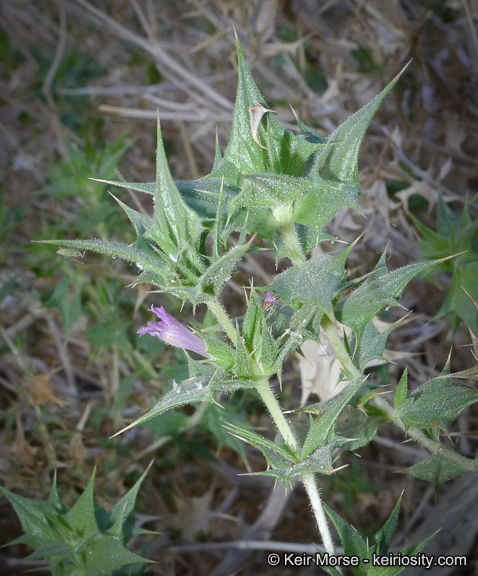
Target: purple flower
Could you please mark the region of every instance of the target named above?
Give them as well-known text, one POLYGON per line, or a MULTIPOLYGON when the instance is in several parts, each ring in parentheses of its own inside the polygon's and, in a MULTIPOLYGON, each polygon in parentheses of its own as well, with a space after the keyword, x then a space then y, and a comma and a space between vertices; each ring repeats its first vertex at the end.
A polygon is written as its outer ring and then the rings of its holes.
POLYGON ((278 298, 279 297, 269 292, 267 292, 267 294, 262 305, 262 309, 264 310, 268 309, 273 306, 278 298))
POLYGON ((205 342, 199 337, 192 332, 185 326, 167 313, 163 307, 156 308, 151 306, 151 311, 155 313, 160 320, 159 322, 148 322, 147 327, 140 328, 138 332, 141 336, 147 333, 153 336, 156 336, 168 344, 177 347, 195 352, 207 358, 212 358, 207 352, 207 348, 205 342))
POLYGON ((278 298, 279 297, 269 292, 268 291, 265 300, 268 304, 274 304, 275 302, 278 298))

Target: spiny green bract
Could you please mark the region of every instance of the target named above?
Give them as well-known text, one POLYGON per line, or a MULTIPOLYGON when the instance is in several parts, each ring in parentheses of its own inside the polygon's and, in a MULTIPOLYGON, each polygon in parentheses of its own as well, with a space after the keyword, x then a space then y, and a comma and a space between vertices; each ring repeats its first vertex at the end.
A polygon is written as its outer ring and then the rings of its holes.
POLYGON ((133 535, 153 533, 134 527, 134 506, 139 489, 146 475, 147 470, 124 497, 108 512, 95 504, 93 498, 94 472, 83 493, 70 510, 60 499, 56 489, 56 477, 52 486, 48 502, 37 501, 19 496, 0 486, 0 490, 8 499, 18 515, 25 534, 9 544, 24 543, 36 550, 24 560, 45 559, 50 562, 50 569, 53 576, 109 576, 124 566, 138 563, 151 562, 129 551, 124 545, 133 535))
POLYGON ((461 215, 453 211, 446 203, 440 193, 438 199, 437 222, 437 231, 432 230, 410 215, 420 234, 419 242, 425 258, 436 263, 438 259, 443 259, 437 266, 427 273, 427 277, 443 272, 452 273, 451 282, 447 289, 448 295, 436 317, 450 317, 452 327, 455 331, 461 321, 466 323, 475 336, 478 336, 478 310, 473 301, 478 301, 478 245, 477 240, 478 220, 473 221, 470 215, 468 205, 464 205, 461 215), (446 261, 443 257, 458 255, 454 258, 446 261))
POLYGON ((135 263, 142 270, 136 282, 154 283, 161 290, 193 304, 215 300, 240 261, 251 247, 245 238, 245 234, 258 234, 276 254, 277 259, 288 255, 294 262, 303 261, 312 248, 329 237, 324 228, 342 206, 350 206, 358 210, 356 198, 360 192, 357 163, 361 141, 375 111, 398 77, 367 105, 337 128, 327 140, 315 135, 297 118, 300 134, 296 135, 283 127, 268 108, 252 78, 237 39, 238 71, 238 87, 230 141, 223 156, 217 148, 213 169, 209 175, 195 181, 174 182, 168 167, 159 124, 155 183, 129 183, 100 181, 154 195, 155 204, 152 216, 146 216, 119 202, 135 228, 137 238, 134 246, 98 240, 56 240, 48 242, 71 248, 92 250, 135 263), (235 231, 242 231, 239 240, 232 247, 228 237, 235 231), (208 236, 212 236, 212 244, 205 241, 208 236))

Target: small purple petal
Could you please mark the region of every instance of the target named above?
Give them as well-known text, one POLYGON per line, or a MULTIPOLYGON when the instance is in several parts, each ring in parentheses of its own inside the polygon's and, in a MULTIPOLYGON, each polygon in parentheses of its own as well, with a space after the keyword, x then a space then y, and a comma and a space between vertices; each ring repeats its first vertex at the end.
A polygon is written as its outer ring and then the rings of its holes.
POLYGON ((278 298, 279 297, 269 292, 268 291, 265 300, 268 304, 274 304, 275 302, 278 298))
POLYGON ((207 358, 211 357, 207 352, 207 347, 204 341, 172 316, 167 313, 163 307, 156 308, 152 306, 151 311, 155 313, 160 320, 159 322, 148 322, 147 327, 139 328, 138 333, 142 336, 146 333, 159 338, 170 345, 195 352, 207 358))

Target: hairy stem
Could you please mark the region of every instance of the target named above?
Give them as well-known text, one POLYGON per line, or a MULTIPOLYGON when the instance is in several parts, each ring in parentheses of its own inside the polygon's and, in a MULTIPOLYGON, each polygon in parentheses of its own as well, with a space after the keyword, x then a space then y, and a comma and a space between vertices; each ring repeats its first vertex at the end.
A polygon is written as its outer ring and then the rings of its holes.
MULTIPOLYGON (((257 384, 256 388, 268 410, 272 418, 284 440, 291 449, 298 455, 300 454, 300 447, 294 433, 286 419, 283 413, 279 403, 270 386, 268 380, 263 380, 257 384)), ((325 550, 331 555, 335 555, 335 549, 318 489, 315 480, 313 472, 305 472, 300 476, 310 501, 311 505, 324 546, 325 550)))
POLYGON ((306 259, 303 252, 297 233, 296 228, 294 223, 290 223, 281 225, 282 238, 288 249, 288 253, 289 257, 295 265, 304 263, 306 259))
POLYGON ((215 300, 216 301, 209 301, 206 303, 208 307, 214 315, 224 330, 235 346, 237 346, 237 333, 235 328, 227 313, 219 301, 215 300))
POLYGON ((352 359, 346 349, 342 339, 332 321, 326 316, 324 316, 321 325, 336 355, 345 371, 352 381, 364 376, 359 369, 354 365, 352 359))
POLYGON ((296 438, 292 430, 283 413, 279 403, 270 386, 268 380, 260 381, 256 386, 256 388, 268 410, 281 435, 286 443, 296 454, 300 454, 300 448, 296 438))
MULTIPOLYGON (((441 442, 432 440, 420 429, 415 427, 411 427, 407 429, 397 414, 396 411, 383 396, 375 396, 371 401, 389 420, 415 441, 426 448, 433 454, 440 454, 469 471, 478 472, 478 463, 473 459, 468 458, 444 446, 441 442)), ((346 350, 342 340, 333 323, 327 316, 322 322, 322 326, 336 355, 347 373, 351 379, 356 379, 362 377, 360 370, 354 365, 350 356, 346 350)))
POLYGON ((313 472, 306 472, 301 475, 302 481, 312 507, 319 531, 321 535, 325 551, 331 555, 335 555, 336 553, 329 528, 319 492, 315 480, 313 472))
POLYGON ((418 443, 422 445, 435 455, 442 455, 469 471, 478 472, 478 466, 475 460, 464 456, 446 447, 439 441, 431 440, 420 428, 412 427, 406 429, 403 423, 397 414, 395 409, 390 405, 388 401, 381 396, 376 396, 372 401, 377 408, 393 423, 405 433, 418 443))

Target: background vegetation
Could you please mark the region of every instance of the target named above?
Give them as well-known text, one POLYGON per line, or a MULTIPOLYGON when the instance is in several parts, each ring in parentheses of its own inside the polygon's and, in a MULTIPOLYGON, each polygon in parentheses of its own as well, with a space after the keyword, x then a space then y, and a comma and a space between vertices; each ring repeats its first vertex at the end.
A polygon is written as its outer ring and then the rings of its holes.
MULTIPOLYGON (((364 140, 361 157, 362 215, 343 209, 328 231, 355 238, 357 228, 366 232, 351 256, 358 275, 368 272, 388 244, 392 268, 418 259, 468 252, 430 279, 414 280, 401 301, 413 313, 389 341, 391 365, 374 368, 373 379, 394 383, 407 363, 412 384, 440 374, 453 342, 452 372, 472 366, 469 326, 477 334, 476 313, 462 286, 478 301, 476 215, 478 128, 478 10, 470 0, 278 1, 121 0, 113 2, 4 0, 0 5, 0 137, 3 153, 0 157, 0 484, 19 494, 46 500, 56 468, 61 499, 72 506, 96 467, 95 497, 102 507, 111 507, 155 459, 138 496, 136 511, 145 527, 161 534, 134 540, 133 550, 159 563, 149 568, 151 574, 183 575, 225 574, 224 561, 242 572, 268 574, 264 553, 246 549, 226 554, 220 543, 265 540, 296 544, 295 551, 316 537, 303 492, 290 492, 284 511, 272 500, 261 510, 273 484, 269 479, 236 474, 264 468, 260 455, 229 436, 221 424, 247 421, 259 428, 268 420, 253 397, 238 392, 226 413, 214 407, 173 411, 113 440, 107 439, 123 425, 146 410, 165 389, 188 373, 184 354, 151 338, 139 338, 136 330, 146 322, 148 304, 175 306, 168 297, 128 286, 133 277, 126 263, 78 253, 59 255, 50 247, 30 242, 50 238, 111 238, 127 222, 105 186, 87 178, 153 181, 157 114, 159 110, 170 165, 176 179, 193 179, 211 171, 217 130, 220 145, 227 143, 236 86, 235 26, 254 78, 281 121, 293 129, 296 124, 289 103, 308 126, 325 135, 379 92, 411 58, 412 62, 378 112, 364 140)), ((457 534, 455 553, 469 554, 469 567, 453 574, 473 574, 476 569, 478 488, 465 478, 438 488, 396 472, 414 464, 419 450, 391 431, 360 452, 361 458, 323 484, 324 495, 363 533, 373 533, 387 517, 404 488, 399 539, 424 529, 427 536, 448 521, 444 535, 457 534)), ((314 356, 308 372, 293 359, 283 375, 285 404, 295 405, 320 389, 315 375, 327 369, 322 359, 314 356)), ((244 295, 238 287, 252 277, 262 286, 276 269, 273 257, 263 253, 248 260, 228 289, 225 304, 234 315, 243 313, 244 295)), ((477 412, 474 407, 458 418, 452 439, 464 453, 476 453, 477 412)), ((0 573, 13 574, 42 564, 36 560, 20 566, 29 548, 18 545, 1 550, 0 573)), ((19 522, 8 502, 1 499, 0 532, 3 544, 20 534, 19 522)), ((112 190, 119 199, 139 210, 150 211, 149 199, 127 190, 112 190)), ((192 321, 189 308, 174 313, 185 321, 192 321)), ((401 313, 395 308, 381 321, 394 321, 401 313)), ((206 325, 212 320, 200 308, 198 321, 206 325)))

